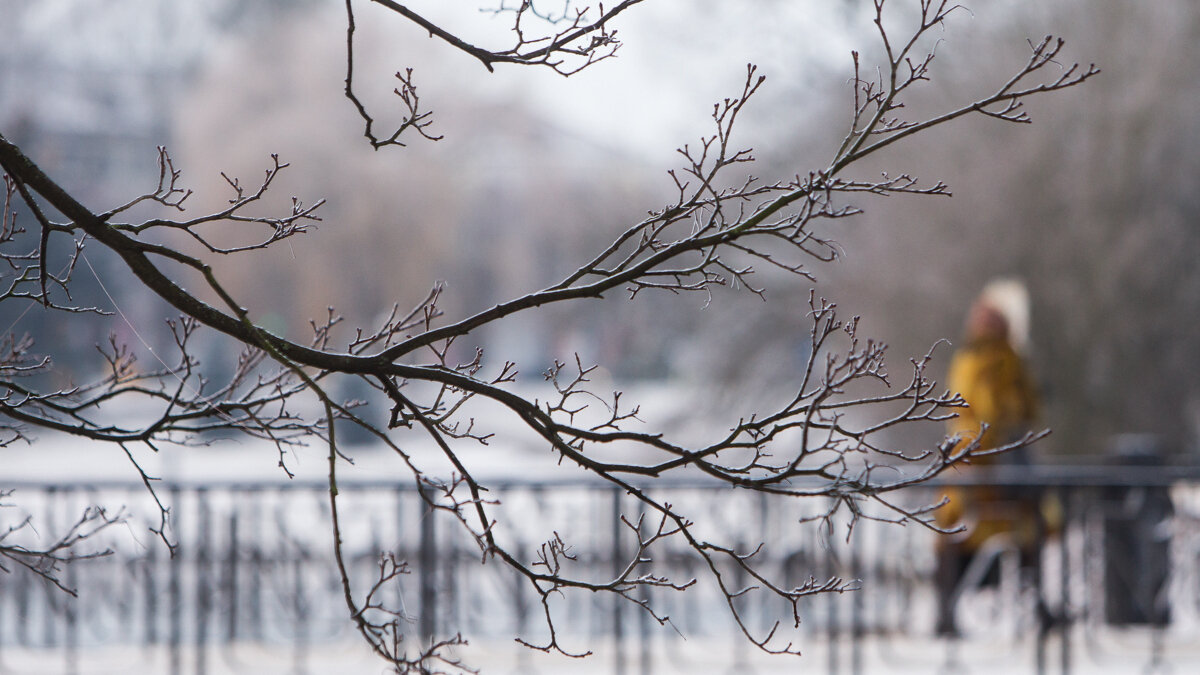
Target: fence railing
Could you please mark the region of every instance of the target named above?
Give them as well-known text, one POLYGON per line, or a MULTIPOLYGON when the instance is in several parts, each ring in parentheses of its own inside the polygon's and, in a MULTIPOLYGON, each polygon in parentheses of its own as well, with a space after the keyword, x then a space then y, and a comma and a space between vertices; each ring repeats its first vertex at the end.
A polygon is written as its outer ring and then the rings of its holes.
MULTIPOLYGON (((760 564, 783 579, 861 578, 861 591, 814 597, 804 605, 797 643, 828 672, 930 672, 956 661, 1003 659, 1014 667, 996 672, 1067 672, 1108 662, 1147 668, 1200 649, 1200 471, 1165 467, 1044 467, 971 472, 957 484, 1030 484, 1055 497, 1057 524, 1040 547, 1040 566, 1022 571, 1018 554, 1000 538, 980 552, 974 574, 964 574, 957 611, 963 637, 950 641, 934 637, 936 536, 924 529, 860 521, 847 543, 845 530, 799 522, 823 505, 765 499, 757 494, 688 484, 655 490, 699 523, 733 533, 747 550, 764 541, 760 564)), ((63 582, 79 591, 75 599, 24 572, 0 573, 0 672, 90 672, 100 659, 136 662, 139 673, 322 672, 322 660, 361 659, 362 667, 379 669, 356 641, 332 564, 326 487, 318 483, 166 484, 158 490, 169 504, 178 552, 173 559, 149 531, 158 518, 143 487, 117 483, 16 485, 19 502, 49 536, 91 504, 126 505, 128 524, 107 531, 91 545, 113 548, 113 555, 67 566, 63 582)), ((341 486, 345 551, 354 582, 366 588, 377 576, 379 552, 392 550, 412 568, 391 597, 411 616, 409 640, 419 643, 426 635, 462 631, 493 672, 536 669, 541 656, 512 642, 517 634, 534 643, 546 634, 536 597, 501 564, 481 564, 479 551, 454 523, 431 518, 418 494, 406 485, 361 483, 341 486)), ((665 548, 656 553, 656 568, 677 578, 699 577, 700 584, 684 593, 647 589, 674 627, 663 629, 629 603, 594 593, 565 594, 557 607, 557 631, 571 644, 597 650, 598 673, 772 671, 736 632, 723 601, 688 550, 665 548)), ((588 482, 493 485, 507 541, 529 558, 554 531, 567 534, 580 572, 601 577, 625 565, 620 515, 635 516, 638 503, 624 493, 588 482)), ((761 631, 788 615, 779 601, 750 596, 742 608, 751 626, 761 631)), ((936 485, 907 493, 914 502, 932 500, 936 485)))

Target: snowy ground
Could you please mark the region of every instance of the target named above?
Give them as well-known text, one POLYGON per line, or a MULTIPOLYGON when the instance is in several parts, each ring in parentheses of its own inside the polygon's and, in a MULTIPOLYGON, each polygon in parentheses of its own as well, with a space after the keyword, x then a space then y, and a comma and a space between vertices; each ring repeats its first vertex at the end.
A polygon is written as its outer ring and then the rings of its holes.
MULTIPOLYGON (((868 675, 935 673, 989 675, 1037 673, 1034 641, 1000 642, 969 641, 953 645, 941 640, 899 637, 866 639, 857 651, 844 642, 834 651, 815 639, 800 657, 763 655, 743 643, 710 640, 666 643, 660 641, 645 655, 633 643, 618 663, 608 644, 596 645, 596 654, 582 660, 550 656, 502 642, 474 645, 460 652, 465 662, 480 668, 485 675, 507 675, 513 673, 569 673, 581 675, 620 675, 722 673, 860 673, 868 675)), ((7 649, 0 653, 0 673, 101 675, 203 673, 212 675, 310 673, 383 673, 387 670, 355 643, 316 647, 300 651, 251 644, 209 648, 201 657, 194 649, 180 649, 174 662, 168 648, 107 648, 81 651, 70 663, 63 652, 7 649)), ((1046 643, 1045 672, 1085 675, 1121 675, 1145 672, 1200 673, 1200 639, 1182 640, 1169 635, 1157 669, 1154 665, 1153 637, 1144 631, 1113 633, 1090 640, 1074 635, 1067 670, 1063 671, 1061 644, 1056 638, 1046 643)))

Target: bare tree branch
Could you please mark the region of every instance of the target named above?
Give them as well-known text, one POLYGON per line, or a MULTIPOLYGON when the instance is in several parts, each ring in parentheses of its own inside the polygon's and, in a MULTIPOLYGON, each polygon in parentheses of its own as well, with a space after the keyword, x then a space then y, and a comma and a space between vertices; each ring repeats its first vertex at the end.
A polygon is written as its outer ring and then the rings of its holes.
MULTIPOLYGON (((664 477, 698 478, 780 499, 825 499, 829 507, 815 518, 827 528, 844 508, 851 528, 863 517, 934 528, 931 505, 908 506, 893 494, 973 459, 1035 442, 1043 431, 996 449, 951 439, 910 453, 891 447, 884 433, 899 426, 944 421, 965 405, 960 395, 940 390, 927 374, 934 350, 911 362, 911 377, 894 384, 885 364, 886 346, 859 335, 857 317, 842 319, 835 304, 810 292, 808 354, 793 390, 696 444, 646 426, 622 393, 595 390, 593 364, 555 362, 544 374, 550 393, 542 400, 516 389, 517 363, 490 360, 482 348, 459 349, 481 329, 538 307, 621 294, 711 292, 724 285, 766 298, 754 275, 760 263, 802 283, 813 280, 812 264, 838 259, 841 250, 816 227, 861 212, 850 200, 865 196, 950 194, 945 183, 922 184, 907 172, 868 180, 849 175, 856 163, 897 142, 971 114, 1025 124, 1024 102, 1028 97, 1076 86, 1099 71, 1075 65, 1045 77, 1064 45, 1053 37, 1034 44, 1028 62, 986 98, 921 119, 902 118, 904 99, 929 77, 934 54, 923 47, 958 6, 930 0, 921 3, 918 23, 902 34, 884 27, 884 0, 875 0, 875 20, 885 57, 877 79, 865 79, 855 52, 851 128, 824 167, 767 182, 748 174, 754 154, 735 143, 734 128, 765 80, 750 64, 740 91, 712 107, 712 134, 681 148, 672 201, 630 225, 560 281, 468 316, 443 321, 440 283, 407 313, 394 304, 342 343, 334 328, 343 320, 332 308, 306 344, 268 331, 203 257, 259 251, 308 230, 324 200, 262 216, 257 210, 287 164, 274 155, 260 183, 250 188, 222 173, 231 194, 226 207, 186 219, 188 191, 165 148, 158 148, 159 184, 152 190, 101 213, 84 206, 13 143, 0 134, 6 196, 0 227, 0 257, 13 274, 0 293, 0 302, 35 302, 59 311, 98 312, 70 301, 71 273, 87 241, 114 253, 139 282, 182 315, 168 324, 174 343, 173 361, 135 369, 133 352, 114 338, 97 349, 105 374, 91 384, 48 390, 34 376, 52 367, 28 339, 5 335, 0 346, 0 446, 28 439, 27 428, 49 429, 118 445, 156 501, 162 517, 155 533, 168 544, 169 511, 130 448, 204 444, 207 431, 232 430, 273 443, 285 473, 288 448, 318 442, 328 448, 328 479, 334 556, 349 617, 372 650, 399 672, 463 672, 452 650, 466 641, 458 634, 423 645, 402 644, 401 612, 385 603, 383 590, 409 571, 406 562, 384 553, 373 586, 355 588, 343 556, 337 471, 349 457, 337 438, 338 423, 355 425, 391 451, 408 471, 432 515, 454 519, 479 546, 482 562, 507 566, 538 596, 549 636, 534 649, 580 657, 590 653, 561 644, 552 598, 570 592, 608 593, 641 609, 660 626, 671 623, 640 591, 652 588, 683 592, 702 580, 662 575, 655 558, 670 546, 683 547, 717 588, 746 639, 768 653, 798 653, 782 621, 760 632, 743 617, 739 598, 762 593, 791 607, 790 626, 800 623, 800 601, 815 594, 852 592, 858 582, 837 578, 788 585, 757 562, 766 543, 746 550, 724 538, 708 539, 690 509, 660 499, 652 487, 664 477), (640 511, 622 521, 631 552, 611 579, 591 579, 576 573, 568 534, 550 533, 532 561, 521 556, 493 498, 461 450, 463 443, 488 444, 493 431, 479 427, 470 410, 480 401, 500 408, 547 448, 552 461, 580 467, 630 497, 640 511), (198 357, 194 338, 202 329, 234 341, 241 350, 233 373, 214 385, 198 357), (351 402, 335 401, 331 382, 365 383, 390 413, 387 424, 374 424, 351 402), (425 439, 449 469, 441 474, 422 467, 398 439, 403 435, 425 439), (61 274, 46 269, 51 234, 73 237, 73 252, 61 274), (40 228, 37 249, 18 249, 18 198, 40 228), (107 415, 108 408, 126 400, 154 411, 152 421, 126 422, 107 415), (202 251, 193 254, 150 235, 181 232, 202 251), (177 217, 124 222, 140 203, 177 217), (201 279, 202 291, 184 290, 182 278, 201 279)), ((372 0, 492 69, 495 64, 541 65, 567 76, 611 56, 619 45, 611 23, 641 0, 553 13, 524 0, 494 8, 498 16, 512 19, 512 45, 496 51, 478 47, 396 1, 372 0)), ((398 144, 406 130, 436 141, 409 69, 397 74, 403 117, 392 133, 382 133, 354 90, 355 7, 347 0, 345 94, 365 124, 364 134, 374 148, 398 144)), ((116 519, 90 511, 58 543, 40 550, 4 547, 0 554, 52 580, 65 551, 116 519)))
MULTIPOLYGON (((88 507, 81 515, 63 534, 48 544, 38 546, 16 542, 23 536, 33 532, 32 518, 28 516, 16 524, 0 525, 0 572, 9 573, 13 568, 5 565, 6 561, 26 570, 71 596, 77 596, 77 590, 66 585, 60 576, 65 566, 77 562, 108 556, 112 553, 109 549, 82 553, 76 552, 81 544, 112 525, 124 522, 124 513, 109 514, 105 509, 98 507, 88 507)), ((13 505, 5 503, 13 494, 12 490, 0 491, 0 513, 13 505)))

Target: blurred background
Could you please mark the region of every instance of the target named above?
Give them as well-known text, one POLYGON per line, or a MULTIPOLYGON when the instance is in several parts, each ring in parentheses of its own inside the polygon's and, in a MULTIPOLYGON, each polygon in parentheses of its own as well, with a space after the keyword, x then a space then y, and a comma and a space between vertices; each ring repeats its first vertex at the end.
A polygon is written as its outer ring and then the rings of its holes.
MULTIPOLYGON (((154 186, 156 144, 167 145, 189 189, 191 214, 222 205, 230 193, 219 172, 252 184, 277 152, 290 166, 273 192, 276 205, 327 198, 319 230, 254 256, 253 266, 227 259, 220 270, 266 326, 298 337, 331 305, 360 326, 394 303, 411 307, 438 281, 447 283, 442 308, 453 318, 557 280, 629 222, 670 199, 675 149, 710 132, 710 104, 739 92, 746 62, 756 63, 769 80, 741 124, 738 139, 756 152, 758 176, 792 175, 823 167, 847 125, 851 47, 869 64, 878 48, 866 5, 859 2, 651 3, 617 26, 625 43, 619 56, 568 79, 535 69, 502 67, 494 75, 391 16, 368 16, 358 32, 360 93, 374 111, 391 111, 392 72, 410 66, 441 142, 412 139, 410 147, 373 153, 361 137, 361 125, 345 98, 341 3, 319 1, 174 3, 149 0, 0 4, 9 36, 0 47, 0 127, 94 208, 108 208, 154 186)), ((958 122, 899 146, 856 170, 864 178, 881 169, 949 183, 953 198, 909 198, 863 203, 866 214, 828 228, 845 259, 813 268, 820 293, 863 318, 864 333, 888 342, 894 373, 942 338, 957 340, 970 299, 993 277, 1012 278, 1027 286, 1030 316, 1025 347, 1054 434, 1042 451, 1062 455, 1102 453, 1115 433, 1153 433, 1171 454, 1192 452, 1200 425, 1200 374, 1194 352, 1200 341, 1200 231, 1196 226, 1200 123, 1196 115, 1200 8, 1185 0, 1140 4, 1061 0, 993 3, 956 12, 938 48, 933 80, 912 95, 911 112, 942 110, 974 99, 1006 79, 1027 56, 1026 41, 1051 33, 1068 39, 1063 62, 1095 62, 1104 72, 1084 86, 1031 102, 1032 125, 1013 125, 982 117, 958 122)), ((576 351, 623 381, 674 379, 720 385, 738 380, 755 390, 786 386, 805 358, 807 285, 762 271, 768 303, 742 293, 722 293, 713 301, 653 294, 551 311, 486 329, 478 337, 495 360, 514 359, 530 375, 576 351)), ((81 362, 59 364, 86 371, 91 346, 124 325, 30 312, 14 327, 75 346, 81 362)), ((150 299, 126 303, 135 323, 155 331, 166 311, 150 299)), ((435 14, 488 29, 495 16, 434 7, 435 14)), ((927 446, 941 431, 933 427, 912 442, 927 446)), ((131 284, 113 283, 132 299, 140 292, 131 284)), ((934 371, 940 376, 950 350, 943 348, 934 371)))
MULTIPOLYGON (((0 130, 90 207, 103 211, 152 189, 157 182, 155 145, 166 145, 190 190, 189 214, 221 208, 231 194, 220 172, 255 185, 275 153, 291 164, 272 191, 272 206, 327 199, 317 230, 250 257, 214 262, 235 293, 268 328, 301 340, 332 305, 354 326, 369 325, 394 304, 413 306, 439 281, 446 284, 441 307, 453 319, 558 280, 645 212, 669 203, 675 188, 665 172, 681 163, 675 149, 711 133, 711 105, 740 93, 748 61, 768 79, 734 138, 754 150, 759 177, 792 176, 823 168, 850 123, 852 48, 873 65, 879 49, 867 2, 671 0, 640 5, 617 27, 624 44, 618 56, 567 79, 532 68, 500 68, 493 74, 402 21, 361 8, 356 67, 359 94, 374 111, 392 111, 393 72, 410 67, 439 142, 411 137, 409 148, 371 151, 344 92, 343 4, 329 0, 0 1, 0 130)), ((862 319, 861 333, 889 343, 893 376, 907 380, 907 364, 944 338, 958 345, 971 300, 993 279, 1015 280, 1028 292, 1028 323, 1021 341, 1053 435, 1035 448, 1041 457, 1077 461, 1109 455, 1132 438, 1172 463, 1195 464, 1200 436, 1200 188, 1200 5, 1190 0, 1008 0, 957 10, 938 45, 932 80, 911 93, 911 115, 954 108, 991 92, 1022 65, 1033 42, 1050 33, 1067 39, 1061 65, 1096 63, 1104 72, 1082 86, 1030 101, 1031 126, 980 118, 958 121, 890 149, 851 172, 866 179, 884 171, 948 183, 953 196, 864 200, 865 214, 824 226, 846 253, 838 262, 814 265, 817 292, 862 319)), ((556 359, 598 363, 615 387, 666 388, 683 396, 689 413, 751 407, 758 396, 793 386, 807 356, 809 284, 761 270, 767 301, 731 289, 707 298, 649 294, 552 309, 483 329, 476 337, 494 363, 511 360, 533 381, 556 359)), ((3 310, 0 329, 37 336, 41 350, 55 355, 65 381, 95 374, 94 346, 113 332, 131 344, 170 345, 162 320, 172 314, 94 246, 90 259, 140 336, 122 319, 3 310)), ((427 10, 485 36, 497 18, 433 1, 427 10)), ((943 428, 933 424, 908 430, 893 442, 920 449, 941 440, 943 428)), ((214 338, 206 347, 214 374, 233 365, 229 346, 214 338)), ((108 307, 102 290, 80 282, 75 298, 108 307)), ((951 347, 940 346, 931 374, 943 382, 951 347)))

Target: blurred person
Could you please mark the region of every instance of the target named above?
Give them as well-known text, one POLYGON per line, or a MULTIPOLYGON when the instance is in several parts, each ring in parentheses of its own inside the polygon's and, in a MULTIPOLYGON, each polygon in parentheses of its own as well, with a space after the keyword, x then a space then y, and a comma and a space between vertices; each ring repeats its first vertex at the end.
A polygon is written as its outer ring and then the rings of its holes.
MULTIPOLYGON (((1003 298, 1011 297, 1012 281, 989 285, 969 310, 965 325, 965 345, 953 355, 948 375, 948 388, 961 394, 968 406, 949 422, 949 433, 958 439, 954 453, 977 441, 983 451, 1017 442, 1031 429, 1038 414, 1038 399, 1023 360, 1014 348, 1010 322, 1005 313, 1003 298)), ((981 485, 946 489, 947 504, 937 511, 937 524, 948 528, 964 523, 966 532, 939 538, 937 554, 938 613, 936 631, 939 635, 956 636, 955 606, 964 574, 986 543, 994 550, 1014 547, 1019 551, 1022 570, 1035 565, 1041 529, 1037 494, 1029 488, 981 485)), ((1005 453, 972 457, 962 470, 975 466, 1029 464, 1028 448, 1020 447, 1005 453)), ((991 567, 975 580, 994 584, 999 576, 992 557, 977 562, 991 567)))

